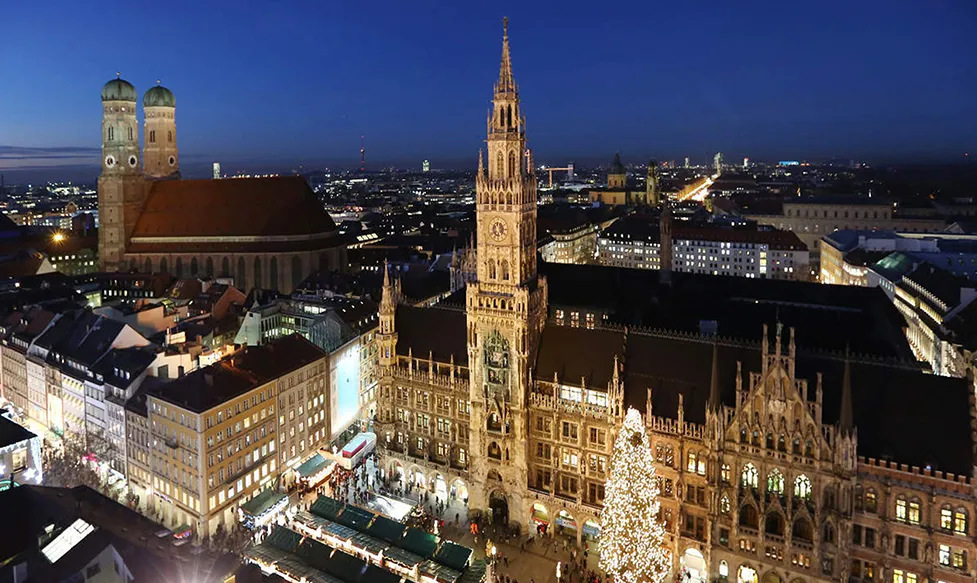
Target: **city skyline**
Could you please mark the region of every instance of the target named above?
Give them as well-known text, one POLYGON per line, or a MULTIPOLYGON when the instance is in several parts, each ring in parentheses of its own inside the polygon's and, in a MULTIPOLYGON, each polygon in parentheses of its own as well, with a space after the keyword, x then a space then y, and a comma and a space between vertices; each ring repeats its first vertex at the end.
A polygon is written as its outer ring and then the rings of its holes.
POLYGON ((170 34, 132 34, 131 50, 106 50, 97 34, 86 40, 73 31, 86 28, 147 30, 145 8, 107 15, 66 4, 57 23, 50 23, 43 47, 31 41, 36 30, 29 10, 13 9, 10 44, 33 47, 11 69, 12 78, 30 79, 8 92, 7 108, 0 110, 0 171, 56 172, 65 166, 93 176, 98 162, 98 87, 119 71, 142 94, 160 80, 175 93, 185 166, 220 160, 228 167, 358 167, 361 136, 366 136, 367 168, 419 166, 422 158, 443 169, 473 166, 481 127, 469 121, 487 112, 488 104, 481 90, 498 58, 501 16, 509 14, 523 101, 535 120, 527 133, 537 162, 608 161, 616 150, 631 164, 650 158, 704 161, 716 151, 753 160, 851 158, 879 161, 961 161, 977 137, 977 119, 964 100, 975 88, 973 77, 960 74, 976 64, 964 33, 975 12, 961 3, 936 14, 916 9, 906 2, 865 4, 836 13, 826 9, 814 14, 780 5, 746 11, 709 2, 679 8, 626 6, 583 17, 582 5, 571 3, 558 13, 538 6, 445 7, 411 11, 391 3, 367 16, 351 7, 314 7, 299 3, 230 12, 217 7, 175 6, 170 13, 152 14, 154 26, 170 34), (265 42, 241 44, 243 38, 259 38, 265 42), (648 48, 648 34, 661 49, 648 48))

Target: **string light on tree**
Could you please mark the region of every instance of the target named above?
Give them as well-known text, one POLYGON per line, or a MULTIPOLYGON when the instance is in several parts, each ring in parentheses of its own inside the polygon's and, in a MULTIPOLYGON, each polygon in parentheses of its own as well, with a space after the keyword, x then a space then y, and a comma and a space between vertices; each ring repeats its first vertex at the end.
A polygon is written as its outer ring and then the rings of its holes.
POLYGON ((652 452, 640 413, 630 407, 614 444, 601 521, 601 536, 598 544, 601 568, 617 583, 662 583, 669 572, 670 558, 665 546, 665 528, 658 518, 660 503, 652 452))

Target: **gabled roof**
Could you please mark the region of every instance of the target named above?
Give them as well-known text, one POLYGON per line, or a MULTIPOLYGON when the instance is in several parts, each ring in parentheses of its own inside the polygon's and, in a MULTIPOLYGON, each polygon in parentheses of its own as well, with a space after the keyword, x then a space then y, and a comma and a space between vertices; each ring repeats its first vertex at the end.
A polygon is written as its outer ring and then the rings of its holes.
POLYGON ((277 236, 316 235, 336 232, 336 226, 302 176, 208 180, 167 180, 154 182, 131 237, 208 237, 277 236))

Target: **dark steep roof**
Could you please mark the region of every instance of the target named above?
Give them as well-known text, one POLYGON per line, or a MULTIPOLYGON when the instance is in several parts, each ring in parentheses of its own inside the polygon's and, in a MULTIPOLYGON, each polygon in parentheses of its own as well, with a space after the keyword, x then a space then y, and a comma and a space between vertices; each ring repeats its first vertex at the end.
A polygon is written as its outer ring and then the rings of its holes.
POLYGON ((276 177, 209 180, 170 180, 154 182, 131 237, 271 236, 312 235, 337 232, 335 225, 303 178, 299 177, 276 177))
POLYGON ((452 355, 456 365, 467 366, 468 362, 467 343, 467 314, 463 310, 441 307, 422 308, 402 305, 397 307, 395 326, 398 334, 397 353, 401 355, 407 355, 410 349, 415 358, 427 359, 431 354, 436 362, 449 363, 452 355))
POLYGON ((606 387, 613 374, 613 355, 623 356, 624 342, 623 332, 611 330, 594 330, 561 326, 550 324, 544 327, 536 361, 536 377, 541 380, 552 381, 555 373, 562 384, 579 385, 583 377, 588 387, 606 387))

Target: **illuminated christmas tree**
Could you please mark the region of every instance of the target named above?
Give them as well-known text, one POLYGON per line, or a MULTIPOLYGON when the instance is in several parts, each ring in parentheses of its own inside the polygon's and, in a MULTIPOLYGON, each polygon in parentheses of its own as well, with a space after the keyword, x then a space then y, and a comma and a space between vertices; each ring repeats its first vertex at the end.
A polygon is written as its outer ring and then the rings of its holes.
POLYGON ((668 574, 670 566, 669 554, 665 547, 665 528, 658 515, 660 506, 654 460, 641 416, 634 408, 627 411, 623 425, 615 441, 610 467, 610 475, 606 485, 604 507, 601 516, 601 535, 598 545, 601 567, 617 583, 661 583, 668 574))

